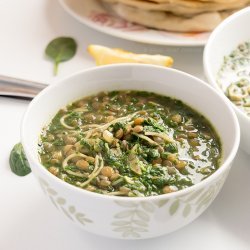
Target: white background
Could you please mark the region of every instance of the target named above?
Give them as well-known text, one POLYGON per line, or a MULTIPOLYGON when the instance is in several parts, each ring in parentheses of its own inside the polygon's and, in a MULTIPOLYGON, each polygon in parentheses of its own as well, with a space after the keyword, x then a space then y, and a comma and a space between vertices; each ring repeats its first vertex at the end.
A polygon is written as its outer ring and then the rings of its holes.
MULTIPOLYGON (((10 171, 8 163, 9 153, 14 144, 20 140, 20 127, 21 119, 28 105, 28 101, 0 97, 0 250, 36 250, 97 249, 162 250, 182 249, 203 250, 217 249, 222 250, 246 250, 250 248, 250 156, 239 150, 232 170, 221 192, 209 209, 195 221, 184 228, 169 235, 150 240, 128 241, 115 240, 101 237, 87 233, 66 220, 60 215, 43 194, 32 174, 25 177, 17 177, 10 171)), ((79 23, 62 10, 56 0, 0 0, 0 74, 44 82, 50 84, 62 77, 77 71, 94 66, 94 62, 86 52, 87 45, 92 43, 105 45, 113 47, 120 47, 134 52, 153 53, 159 53, 173 56, 175 60, 175 67, 204 79, 202 65, 202 48, 185 48, 154 46, 130 42, 99 33, 90 29, 79 23), (71 61, 61 64, 59 68, 59 76, 55 77, 52 74, 53 64, 44 57, 44 48, 51 39, 63 35, 72 36, 78 41, 78 53, 71 61)))

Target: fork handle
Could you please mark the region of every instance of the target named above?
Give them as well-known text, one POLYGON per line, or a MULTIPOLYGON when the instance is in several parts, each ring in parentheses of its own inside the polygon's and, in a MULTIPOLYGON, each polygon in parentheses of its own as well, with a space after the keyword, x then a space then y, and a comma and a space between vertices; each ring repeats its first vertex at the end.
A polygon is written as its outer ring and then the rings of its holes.
POLYGON ((5 76, 0 75, 0 96, 17 97, 32 99, 33 98, 43 89, 47 86, 45 83, 36 82, 27 80, 21 79, 5 76))

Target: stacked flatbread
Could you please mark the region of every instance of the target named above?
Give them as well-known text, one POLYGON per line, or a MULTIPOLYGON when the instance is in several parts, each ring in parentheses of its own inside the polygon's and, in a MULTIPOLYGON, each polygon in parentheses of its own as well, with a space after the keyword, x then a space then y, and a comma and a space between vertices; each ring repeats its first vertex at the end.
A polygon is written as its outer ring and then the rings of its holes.
POLYGON ((153 28, 171 31, 184 32, 201 32, 213 30, 221 21, 234 12, 249 5, 250 5, 250 0, 101 0, 104 2, 116 13, 121 17, 129 21, 153 28))

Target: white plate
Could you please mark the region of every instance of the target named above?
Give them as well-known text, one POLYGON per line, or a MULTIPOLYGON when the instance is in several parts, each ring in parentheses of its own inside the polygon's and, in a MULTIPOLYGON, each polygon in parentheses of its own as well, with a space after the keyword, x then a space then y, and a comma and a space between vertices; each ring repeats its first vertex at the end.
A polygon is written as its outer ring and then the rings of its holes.
POLYGON ((101 4, 100 0, 86 0, 82 1, 76 0, 59 0, 59 2, 65 10, 67 12, 76 19, 80 22, 87 25, 92 28, 107 34, 118 37, 134 41, 152 44, 162 45, 179 46, 200 46, 205 45, 210 33, 209 32, 197 33, 178 33, 170 32, 159 30, 150 29, 140 25, 134 24, 118 17, 113 14, 108 12, 101 4))

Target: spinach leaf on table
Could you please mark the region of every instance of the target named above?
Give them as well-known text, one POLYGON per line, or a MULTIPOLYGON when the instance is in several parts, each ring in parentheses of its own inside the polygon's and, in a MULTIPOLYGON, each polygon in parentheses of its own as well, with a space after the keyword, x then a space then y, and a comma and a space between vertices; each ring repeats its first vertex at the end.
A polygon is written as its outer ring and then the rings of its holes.
POLYGON ((57 75, 58 71, 58 67, 59 63, 70 60, 75 54, 77 49, 77 45, 74 39, 69 37, 60 37, 53 39, 47 46, 45 50, 45 54, 51 59, 54 61, 54 74, 57 75))
POLYGON ((9 161, 10 167, 13 173, 14 173, 19 176, 24 176, 30 173, 31 171, 30 167, 25 154, 23 147, 21 143, 17 143, 13 148, 10 154, 9 161))

